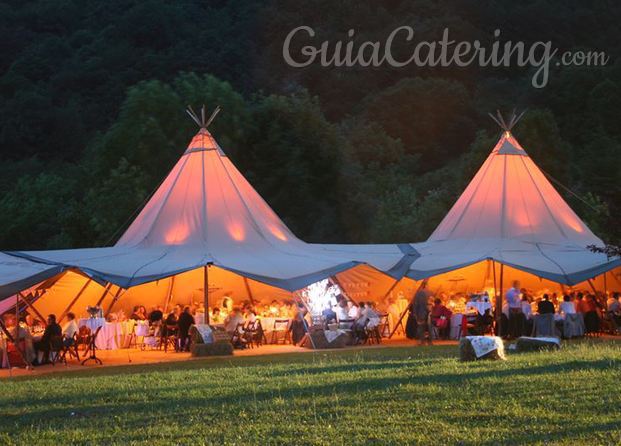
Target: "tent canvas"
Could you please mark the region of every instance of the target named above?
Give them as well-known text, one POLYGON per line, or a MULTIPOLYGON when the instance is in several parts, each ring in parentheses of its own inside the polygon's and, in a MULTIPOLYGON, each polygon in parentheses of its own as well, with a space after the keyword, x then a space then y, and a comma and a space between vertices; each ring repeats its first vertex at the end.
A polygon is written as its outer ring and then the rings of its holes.
MULTIPOLYGON (((11 252, 13 256, 57 268, 77 270, 89 277, 100 287, 107 282, 123 288, 126 303, 132 295, 161 295, 166 286, 158 286, 162 281, 173 276, 179 276, 176 287, 184 295, 204 287, 204 266, 208 265, 210 287, 215 279, 228 281, 229 285, 215 287, 234 290, 247 296, 248 280, 253 281, 256 295, 278 295, 284 290, 289 294, 310 284, 364 265, 389 276, 393 279, 401 279, 418 253, 409 245, 325 245, 305 243, 294 235, 235 167, 206 128, 202 126, 179 160, 136 218, 113 247, 47 251, 11 252)), ((77 276, 73 281, 84 282, 88 278, 77 276)), ((74 285, 71 292, 76 292, 80 285, 74 285)))
POLYGON ((621 265, 621 259, 609 259, 604 255, 591 252, 586 246, 603 244, 574 212, 554 188, 512 134, 506 130, 477 173, 454 205, 426 242, 413 245, 420 255, 412 264, 407 274, 409 278, 420 279, 435 276, 489 260, 497 262, 550 281, 567 285, 576 285, 621 265))

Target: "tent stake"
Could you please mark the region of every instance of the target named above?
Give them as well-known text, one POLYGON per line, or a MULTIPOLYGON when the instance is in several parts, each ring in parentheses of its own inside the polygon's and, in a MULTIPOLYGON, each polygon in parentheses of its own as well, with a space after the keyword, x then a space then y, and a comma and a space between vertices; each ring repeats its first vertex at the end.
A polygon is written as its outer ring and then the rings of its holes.
POLYGON ((59 325, 60 324, 81 296, 86 289, 90 284, 92 280, 90 277, 87 281, 79 291, 72 301, 69 304, 58 320, 59 325))

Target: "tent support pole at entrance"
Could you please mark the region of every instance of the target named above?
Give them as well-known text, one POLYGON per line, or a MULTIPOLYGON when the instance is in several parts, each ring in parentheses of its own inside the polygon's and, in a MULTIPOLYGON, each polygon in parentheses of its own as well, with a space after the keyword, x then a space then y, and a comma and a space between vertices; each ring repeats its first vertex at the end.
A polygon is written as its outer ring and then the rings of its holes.
POLYGON ((594 294, 597 294, 597 291, 592 280, 593 279, 588 279, 588 282, 594 294))
POLYGON ((204 314, 205 324, 209 324, 210 320, 209 319, 209 293, 208 276, 208 272, 209 264, 205 264, 203 269, 204 289, 204 314))
MULTIPOLYGON (((312 337, 310 333, 310 327, 309 327, 305 317, 303 315, 302 320, 305 330, 305 334, 301 341, 300 341, 299 345, 304 345, 305 338, 308 338, 314 350, 317 348, 312 337)), ((293 293, 306 309, 308 314, 312 314, 306 302, 297 291, 293 293)))
POLYGON ((174 285, 175 280, 175 276, 171 276, 171 277, 164 307, 164 311, 165 315, 168 311, 168 308, 170 304, 172 298, 174 285))
POLYGON ((334 282, 341 290, 342 293, 346 298, 357 306, 358 306, 358 304, 355 300, 350 297, 338 278, 336 274, 330 277, 334 282))
POLYGON ((418 288, 412 297, 410 303, 402 313, 398 321, 395 325, 393 329, 388 338, 391 339, 392 337, 395 333, 400 325, 402 325, 402 321, 406 314, 408 313, 410 306, 416 295, 427 283, 429 279, 425 277, 422 281, 418 288))
POLYGON ((243 276, 243 279, 244 283, 247 293, 252 305, 254 306, 255 304, 255 302, 253 294, 251 290, 249 282, 247 277, 243 276))
POLYGON ((104 290, 101 296, 96 303, 95 307, 99 307, 103 301, 105 297, 112 285, 112 283, 108 283, 104 288, 104 290))
POLYGON ((28 301, 24 295, 19 292, 17 294, 22 300, 30 310, 32 310, 39 319, 44 323, 45 323, 45 319, 41 313, 28 301))
MULTIPOLYGON (((27 366, 28 369, 32 368, 32 364, 28 361, 24 351, 20 347, 18 342, 16 342, 12 334, 8 330, 5 325, 1 317, 0 320, 0 329, 4 334, 7 340, 13 343, 16 349, 20 355, 22 359, 27 366)), ((8 367, 11 367, 10 363, 8 367)), ((18 326, 20 325, 15 325, 18 326)))
POLYGON ((119 298, 121 293, 123 290, 123 288, 119 287, 112 300, 107 310, 104 315, 105 315, 106 319, 107 317, 110 313, 114 305, 115 305, 119 298))
POLYGON ((395 288, 397 286, 401 279, 396 279, 395 281, 387 291, 384 295, 382 301, 384 301, 388 296, 395 288))
POLYGON ((504 264, 500 262, 500 289, 498 295, 496 299, 496 324, 497 322, 496 336, 500 335, 500 331, 502 316, 503 295, 504 289, 504 264))
POLYGON ((90 284, 92 280, 90 277, 87 281, 72 300, 67 307, 58 320, 58 323, 61 323, 62 321, 66 316, 90 284))

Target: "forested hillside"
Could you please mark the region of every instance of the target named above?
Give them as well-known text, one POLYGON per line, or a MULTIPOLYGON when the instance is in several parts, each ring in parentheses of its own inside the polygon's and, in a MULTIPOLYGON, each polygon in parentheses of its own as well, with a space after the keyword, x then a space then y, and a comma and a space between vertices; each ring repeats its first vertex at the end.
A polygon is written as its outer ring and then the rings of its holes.
POLYGON ((187 104, 223 107, 210 130, 241 171, 299 237, 314 242, 412 242, 425 240, 474 174, 500 134, 487 112, 529 109, 514 132, 536 163, 559 183, 558 190, 598 235, 613 244, 621 241, 621 127, 618 116, 621 109, 620 4, 613 2, 548 1, 398 0, 375 2, 320 0, 311 2, 291 1, 38 0, 0 2, 0 249, 21 249, 111 245, 185 149, 197 128, 183 111, 187 104), (334 68, 317 65, 298 70, 285 64, 282 54, 283 40, 292 29, 303 24, 315 28, 318 41, 344 39, 352 27, 360 40, 383 40, 396 26, 412 25, 419 39, 439 39, 447 26, 455 39, 488 41, 497 28, 507 40, 551 41, 562 50, 589 49, 605 51, 611 60, 605 67, 552 67, 548 86, 537 89, 531 85, 532 69, 477 67, 334 68))

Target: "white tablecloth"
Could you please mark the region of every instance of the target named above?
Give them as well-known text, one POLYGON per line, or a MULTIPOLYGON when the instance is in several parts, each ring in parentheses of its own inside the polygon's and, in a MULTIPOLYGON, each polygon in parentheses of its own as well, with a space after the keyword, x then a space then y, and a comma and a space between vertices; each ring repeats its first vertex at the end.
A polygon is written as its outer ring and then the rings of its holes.
POLYGON ((473 308, 477 310, 480 315, 484 315, 486 310, 491 310, 492 306, 490 302, 486 302, 480 301, 478 302, 467 302, 466 305, 466 311, 467 311, 471 308, 473 308))
POLYGON ((120 348, 126 347, 136 322, 133 320, 129 320, 121 322, 106 322, 104 318, 83 318, 78 321, 78 327, 86 326, 94 333, 98 327, 102 327, 95 341, 96 347, 102 350, 114 350, 120 348))
POLYGON ((459 339, 461 335, 462 325, 464 315, 460 313, 452 314, 450 321, 450 339, 459 339))

